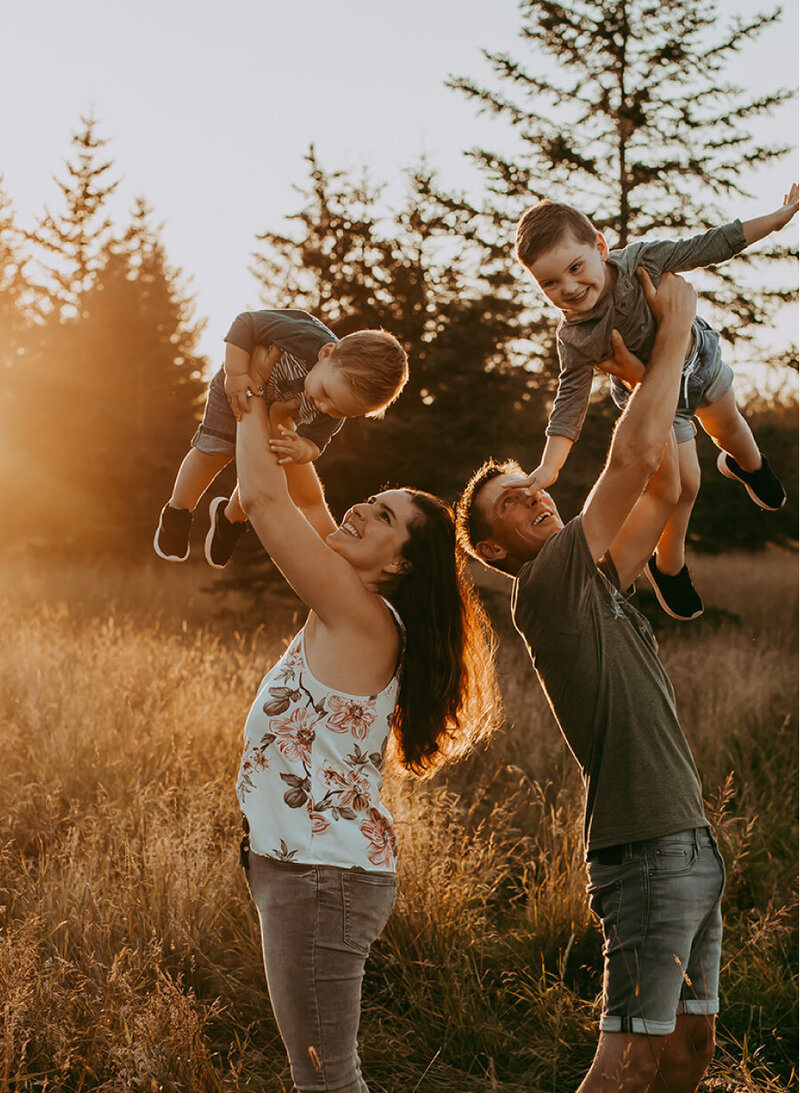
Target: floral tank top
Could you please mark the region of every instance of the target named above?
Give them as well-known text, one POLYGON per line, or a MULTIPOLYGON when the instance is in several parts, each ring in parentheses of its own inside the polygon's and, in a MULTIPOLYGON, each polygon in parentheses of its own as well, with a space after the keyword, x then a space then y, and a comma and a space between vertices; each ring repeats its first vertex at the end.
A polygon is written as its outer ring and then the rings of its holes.
MULTIPOLYGON (((383 691, 371 696, 348 695, 321 684, 310 672, 306 656, 304 628, 295 636, 284 654, 263 679, 244 726, 244 749, 238 775, 237 797, 248 823, 251 850, 278 861, 329 865, 383 872, 395 870, 397 851, 392 816, 380 801, 382 765, 392 725, 399 684, 399 667, 383 691)), ((386 601, 402 635, 403 625, 393 606, 386 601)))

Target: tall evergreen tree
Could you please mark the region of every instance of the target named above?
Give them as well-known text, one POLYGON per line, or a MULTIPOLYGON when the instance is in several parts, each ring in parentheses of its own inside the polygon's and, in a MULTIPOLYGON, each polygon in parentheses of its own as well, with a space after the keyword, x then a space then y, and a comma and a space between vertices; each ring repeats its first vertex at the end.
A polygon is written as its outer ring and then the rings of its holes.
POLYGON ((35 386, 26 382, 31 366, 31 359, 36 340, 34 336, 34 290, 27 280, 25 268, 29 260, 24 251, 24 234, 17 225, 12 203, 0 180, 0 492, 5 499, 7 509, 12 509, 20 491, 20 455, 28 438, 25 413, 35 406, 35 386))
MULTIPOLYGON (((481 110, 509 121, 520 138, 520 155, 513 159, 480 147, 469 152, 488 179, 492 216, 504 223, 515 220, 525 206, 544 196, 578 205, 617 246, 654 233, 690 234, 737 216, 736 198, 748 196, 746 174, 787 154, 789 145, 759 141, 756 124, 792 95, 783 88, 755 98, 729 79, 728 73, 749 44, 780 18, 780 9, 745 20, 734 17, 722 32, 715 4, 693 0, 578 0, 566 5, 548 0, 522 0, 520 37, 531 54, 524 63, 506 54, 484 53, 503 90, 488 89, 465 77, 449 81, 481 110)), ((722 334, 739 337, 768 320, 775 304, 791 298, 790 290, 741 288, 739 271, 723 265, 711 296, 722 308, 718 321, 722 334)), ((760 248, 758 261, 787 257, 785 246, 760 248)), ((765 209, 780 199, 777 195, 764 195, 765 209)))
POLYGON ((301 210, 287 218, 299 228, 291 235, 267 231, 256 237, 262 248, 254 254, 253 272, 262 287, 261 295, 267 306, 297 306, 304 307, 342 335, 357 329, 379 326, 394 309, 394 293, 390 283, 394 266, 402 260, 396 245, 383 228, 380 204, 383 187, 372 183, 365 170, 356 181, 344 171, 327 172, 320 166, 313 145, 306 156, 309 178, 307 187, 295 187, 304 201, 301 210))
POLYGON ((149 546, 158 512, 193 433, 205 383, 201 373, 205 363, 197 348, 203 324, 193 318, 194 304, 182 282, 181 271, 170 266, 150 208, 139 198, 127 230, 116 234, 109 223, 104 243, 96 235, 87 277, 71 287, 73 306, 49 308, 20 342, 26 352, 9 387, 12 426, 7 437, 18 453, 18 474, 9 476, 12 532, 73 545, 81 550, 114 549, 117 553, 140 554, 149 546))
POLYGON ((0 373, 8 380, 10 370, 18 366, 25 349, 25 334, 30 324, 30 315, 34 305, 34 290, 27 278, 25 268, 30 260, 24 252, 24 233, 17 225, 12 202, 4 187, 2 176, 0 176, 0 373))
MULTIPOLYGON (((483 251, 453 231, 453 213, 438 199, 433 175, 424 163, 409 171, 406 199, 398 210, 383 203, 383 187, 345 172, 326 172, 311 149, 307 158, 309 183, 297 188, 304 204, 289 220, 295 225, 292 233, 265 232, 257 236, 259 246, 253 267, 266 307, 300 306, 321 318, 339 337, 361 328, 381 326, 395 334, 409 353, 410 380, 399 400, 381 421, 351 419, 317 464, 334 511, 341 511, 357 497, 379 490, 385 483, 412 484, 454 498, 474 462, 476 447, 493 435, 514 436, 513 410, 529 398, 530 374, 509 366, 508 343, 517 331, 512 320, 520 306, 497 290, 496 276, 482 265, 483 251)), ((251 589, 271 580, 258 548, 248 551, 244 542, 231 569, 220 582, 222 587, 251 589)))
POLYGON ((354 180, 345 172, 327 173, 311 150, 307 158, 311 183, 299 191, 305 203, 291 219, 301 228, 293 234, 262 233, 254 272, 264 287, 264 300, 273 306, 300 304, 322 318, 340 336, 360 327, 382 325, 396 335, 409 353, 411 379, 406 390, 383 422, 352 421, 320 462, 332 499, 345 503, 357 492, 369 492, 387 480, 408 481, 452 495, 471 467, 476 443, 493 435, 511 438, 513 409, 529 398, 530 374, 510 365, 509 343, 517 331, 514 320, 520 306, 503 288, 509 275, 485 268, 483 249, 454 232, 454 212, 439 201, 433 175, 424 163, 409 171, 407 199, 398 211, 383 207, 381 187, 354 180))
POLYGON ((205 361, 196 350, 203 324, 193 319, 194 304, 181 283, 181 272, 168 264, 158 229, 151 224, 152 212, 141 198, 137 201, 127 233, 105 245, 91 285, 81 296, 81 317, 60 323, 59 346, 71 365, 61 381, 61 397, 70 401, 71 410, 60 439, 68 452, 65 468, 84 504, 87 538, 97 542, 101 537, 117 546, 124 540, 135 553, 151 538, 153 525, 195 426, 197 408, 205 385, 201 373, 205 361))
POLYGON ((107 176, 113 165, 112 160, 99 161, 99 154, 109 140, 97 136, 97 119, 91 113, 80 117, 81 127, 72 137, 74 158, 66 162, 66 176, 63 180, 53 176, 63 198, 64 210, 56 214, 47 209, 29 238, 45 252, 42 264, 48 278, 50 306, 68 317, 80 312, 82 294, 90 288, 103 261, 104 249, 112 238, 112 223, 106 208, 107 200, 119 185, 119 180, 109 181, 107 176))

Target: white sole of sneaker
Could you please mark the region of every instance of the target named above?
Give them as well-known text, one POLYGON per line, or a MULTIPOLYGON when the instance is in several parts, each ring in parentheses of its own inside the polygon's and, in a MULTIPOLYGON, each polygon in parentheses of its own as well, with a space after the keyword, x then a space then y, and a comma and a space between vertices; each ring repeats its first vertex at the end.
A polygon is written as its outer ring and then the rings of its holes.
POLYGON ((211 567, 219 570, 225 568, 225 564, 221 565, 214 562, 211 556, 211 548, 216 522, 216 513, 221 505, 226 506, 229 499, 223 496, 212 500, 209 507, 209 512, 210 526, 204 542, 204 553, 206 561, 211 567))
POLYGON ((725 456, 726 452, 720 452, 717 458, 717 468, 721 474, 727 478, 738 482, 743 485, 752 501, 763 510, 768 511, 779 511, 785 503, 785 498, 781 505, 777 507, 766 505, 757 495, 746 481, 738 476, 728 467, 725 456))
POLYGON ((655 579, 650 571, 649 566, 645 566, 644 573, 652 587, 653 591, 661 609, 669 616, 677 621, 691 621, 703 615, 704 607, 690 616, 682 616, 673 612, 665 600, 655 579))
POLYGON ((179 563, 186 561, 189 558, 191 547, 190 543, 187 547, 186 553, 182 556, 169 555, 162 552, 158 545, 158 539, 161 528, 161 522, 159 519, 159 524, 154 537, 153 544, 155 553, 162 559, 170 562, 179 563))

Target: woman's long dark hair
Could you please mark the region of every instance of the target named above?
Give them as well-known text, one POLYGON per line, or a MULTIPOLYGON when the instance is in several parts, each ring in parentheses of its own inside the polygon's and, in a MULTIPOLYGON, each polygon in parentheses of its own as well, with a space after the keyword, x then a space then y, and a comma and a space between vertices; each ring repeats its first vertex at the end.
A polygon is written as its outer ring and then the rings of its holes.
POLYGON ((403 553, 411 567, 386 594, 397 609, 406 629, 406 645, 393 724, 398 759, 405 769, 419 775, 431 774, 446 762, 465 753, 476 743, 488 737, 500 721, 501 704, 495 676, 494 633, 474 591, 464 551, 456 545, 453 509, 430 493, 407 489, 420 517, 412 521, 403 553))

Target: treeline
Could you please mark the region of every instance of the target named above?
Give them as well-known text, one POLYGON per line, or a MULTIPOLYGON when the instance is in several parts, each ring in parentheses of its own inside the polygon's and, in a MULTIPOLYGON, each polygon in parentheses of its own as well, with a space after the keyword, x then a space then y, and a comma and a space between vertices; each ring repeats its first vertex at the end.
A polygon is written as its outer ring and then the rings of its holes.
MULTIPOLYGON (((531 305, 512 257, 514 225, 522 209, 544 195, 578 204, 607 234, 612 245, 655 234, 690 234, 734 217, 753 169, 783 156, 788 148, 756 140, 756 123, 789 97, 784 90, 755 99, 722 79, 727 64, 778 17, 777 11, 720 31, 713 8, 690 0, 585 0, 567 10, 546 0, 531 0, 520 5, 525 61, 487 53, 495 88, 456 78, 450 85, 518 132, 521 154, 513 161, 484 148, 468 152, 486 180, 485 196, 479 203, 442 190, 427 163, 408 170, 405 200, 389 208, 381 184, 353 173, 327 172, 310 150, 307 182, 289 232, 258 233, 253 268, 266 306, 305 306, 338 333, 380 325, 399 336, 411 358, 411 381, 383 422, 352 421, 318 464, 335 510, 385 484, 412 483, 452 499, 471 470, 488 454, 518 457, 524 465, 536 465, 556 376, 553 313, 531 305)), ((117 185, 93 116, 82 119, 60 188, 61 212, 46 210, 32 230, 17 225, 10 195, 0 193, 0 344, 4 381, 0 390, 0 421, 5 451, 0 470, 8 539, 56 541, 83 550, 111 549, 135 555, 147 550, 153 527, 202 405, 204 360, 198 354, 199 321, 177 271, 167 259, 151 209, 140 199, 122 228, 109 220, 107 201, 117 185)), ((711 444, 700 442, 705 479, 690 534, 698 548, 750 547, 796 537, 796 507, 764 516, 714 470, 711 444)), ((704 309, 728 338, 753 340, 793 292, 741 282, 747 255, 704 282, 704 309)), ((575 513, 604 457, 615 414, 602 386, 557 492, 565 514, 575 513)), ((796 420, 792 405, 753 404, 758 436, 796 499, 796 420)), ((784 245, 768 246, 757 255, 758 267, 791 256, 784 245)), ((764 195, 764 210, 772 208, 780 195, 764 195)), ((792 367, 795 354, 788 349, 779 364, 792 367)))
POLYGON ((170 266, 150 209, 139 199, 122 229, 110 222, 106 202, 117 186, 93 117, 86 117, 74 136, 65 179, 56 179, 64 207, 57 213, 47 209, 31 231, 18 227, 9 195, 0 198, 0 349, 3 379, 0 401, 3 454, 0 466, 6 543, 17 541, 96 551, 106 549, 140 552, 153 518, 153 507, 190 435, 205 385, 197 345, 202 324, 193 318, 193 304, 182 288, 178 271, 170 266))

